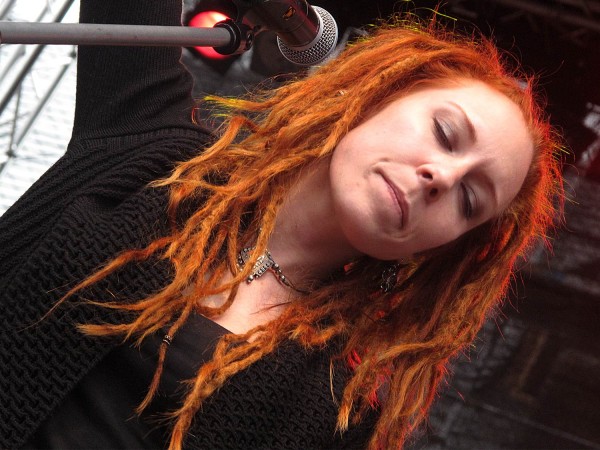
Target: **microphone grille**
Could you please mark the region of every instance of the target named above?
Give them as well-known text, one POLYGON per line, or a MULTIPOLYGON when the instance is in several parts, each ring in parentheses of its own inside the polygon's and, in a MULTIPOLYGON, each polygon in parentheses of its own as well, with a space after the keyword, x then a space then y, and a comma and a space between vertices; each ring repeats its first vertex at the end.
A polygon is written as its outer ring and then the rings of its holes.
POLYGON ((322 62, 334 52, 338 37, 338 30, 336 22, 330 13, 324 9, 313 5, 313 8, 319 18, 319 33, 311 43, 302 47, 291 47, 282 42, 278 36, 277 40, 279 48, 284 57, 295 64, 307 66, 318 64, 322 62))

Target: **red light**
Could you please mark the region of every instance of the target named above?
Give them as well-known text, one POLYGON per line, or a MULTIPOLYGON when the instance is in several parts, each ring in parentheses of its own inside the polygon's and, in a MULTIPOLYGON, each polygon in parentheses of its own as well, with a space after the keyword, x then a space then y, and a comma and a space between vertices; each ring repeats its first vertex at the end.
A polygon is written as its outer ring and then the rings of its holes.
MULTIPOLYGON (((221 12, 213 11, 204 11, 198 13, 189 21, 188 26, 202 28, 208 28, 212 27, 217 23, 229 18, 221 12)), ((229 57, 226 55, 222 55, 218 53, 211 47, 204 47, 198 46, 194 49, 201 55, 211 59, 223 59, 229 57)))

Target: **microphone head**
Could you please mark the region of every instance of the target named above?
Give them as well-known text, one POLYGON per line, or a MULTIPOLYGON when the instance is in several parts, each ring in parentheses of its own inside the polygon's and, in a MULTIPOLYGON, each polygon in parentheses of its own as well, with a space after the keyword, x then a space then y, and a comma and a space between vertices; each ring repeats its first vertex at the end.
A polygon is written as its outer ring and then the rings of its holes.
POLYGON ((278 36, 277 41, 280 50, 284 57, 291 62, 299 65, 308 66, 318 64, 322 62, 334 52, 338 37, 338 30, 336 22, 329 12, 320 7, 312 6, 319 19, 319 30, 314 40, 308 44, 301 47, 291 46, 286 45, 278 36))

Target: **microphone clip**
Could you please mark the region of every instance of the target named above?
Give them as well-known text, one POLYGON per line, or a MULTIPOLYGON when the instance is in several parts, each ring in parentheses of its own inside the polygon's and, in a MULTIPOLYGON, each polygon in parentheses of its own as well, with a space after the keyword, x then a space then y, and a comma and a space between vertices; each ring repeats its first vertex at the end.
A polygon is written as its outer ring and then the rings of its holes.
POLYGON ((227 29, 231 36, 231 41, 226 45, 218 47, 213 47, 216 52, 223 55, 231 55, 243 53, 251 49, 254 41, 255 32, 253 28, 242 22, 237 22, 231 19, 227 19, 214 25, 214 27, 227 29))

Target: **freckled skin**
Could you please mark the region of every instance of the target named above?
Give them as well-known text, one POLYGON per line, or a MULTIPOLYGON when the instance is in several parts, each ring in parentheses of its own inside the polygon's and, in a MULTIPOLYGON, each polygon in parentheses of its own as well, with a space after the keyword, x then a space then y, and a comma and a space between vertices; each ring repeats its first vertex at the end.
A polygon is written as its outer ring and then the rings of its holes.
POLYGON ((523 115, 517 106, 505 96, 480 82, 464 80, 455 86, 440 88, 424 88, 392 102, 346 135, 334 151, 329 168, 330 192, 333 212, 347 243, 358 251, 379 259, 397 259, 450 242, 469 230, 501 213, 518 193, 532 160, 533 146, 523 115))

